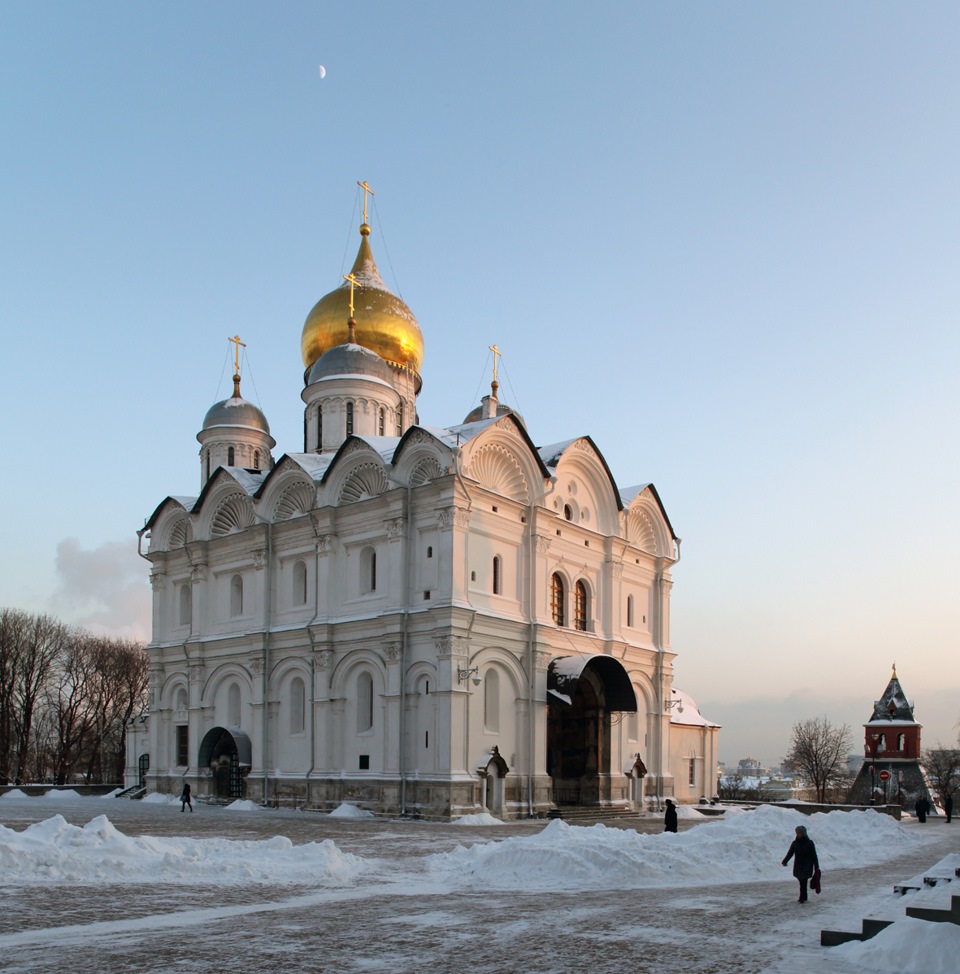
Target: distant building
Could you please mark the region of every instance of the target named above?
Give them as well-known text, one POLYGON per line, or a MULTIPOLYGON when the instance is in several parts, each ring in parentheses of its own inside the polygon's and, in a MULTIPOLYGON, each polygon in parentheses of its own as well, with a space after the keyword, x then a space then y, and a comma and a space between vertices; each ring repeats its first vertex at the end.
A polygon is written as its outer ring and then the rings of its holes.
POLYGON ((922 796, 932 800, 920 761, 921 745, 921 725, 915 720, 913 702, 907 700, 894 667, 891 678, 881 698, 875 702, 871 716, 864 726, 865 733, 864 756, 848 798, 849 802, 859 804, 897 803, 910 807, 922 796))

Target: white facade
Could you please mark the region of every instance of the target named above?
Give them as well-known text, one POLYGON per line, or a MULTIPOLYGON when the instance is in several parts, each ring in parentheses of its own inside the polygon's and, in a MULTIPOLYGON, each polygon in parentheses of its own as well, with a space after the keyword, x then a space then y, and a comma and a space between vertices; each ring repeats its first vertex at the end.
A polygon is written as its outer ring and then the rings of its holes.
MULTIPOLYGON (((221 466, 210 473, 198 498, 167 497, 140 533, 152 566, 153 622, 147 786, 152 790, 177 791, 185 778, 198 795, 296 801, 324 809, 349 800, 382 813, 453 817, 486 808, 503 817, 537 816, 561 805, 655 805, 665 796, 692 802, 716 790, 717 726, 684 718, 672 707, 673 654, 669 640, 671 571, 679 555, 675 536, 653 485, 618 491, 600 454, 588 436, 537 449, 518 416, 485 403, 485 419, 447 428, 412 425, 420 378, 367 350, 361 328, 318 360, 305 376, 305 452, 263 459, 260 469, 221 466)), ((202 432, 207 443, 218 442, 216 406, 202 432)), ((144 745, 131 741, 130 776, 135 777, 144 745)), ((258 449, 270 436, 264 418, 258 449)))

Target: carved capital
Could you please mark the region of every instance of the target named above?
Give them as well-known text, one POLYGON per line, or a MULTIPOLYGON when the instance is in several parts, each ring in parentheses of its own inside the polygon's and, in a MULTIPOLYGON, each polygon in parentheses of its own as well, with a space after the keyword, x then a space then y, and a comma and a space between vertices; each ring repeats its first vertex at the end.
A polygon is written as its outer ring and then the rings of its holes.
POLYGON ((267 552, 265 548, 252 549, 251 554, 255 569, 261 569, 264 567, 266 560, 267 552))
POLYGON ((332 665, 333 659, 333 652, 328 649, 318 649, 314 651, 315 666, 319 670, 326 670, 332 665))
POLYGON ((400 658, 402 651, 402 642, 395 640, 386 641, 381 644, 382 651, 388 660, 394 661, 400 658))
POLYGON ((188 673, 189 679, 191 683, 198 683, 203 681, 205 673, 205 667, 201 664, 190 666, 188 673))
POLYGON ((327 554, 333 551, 336 539, 336 535, 327 534, 317 536, 317 552, 321 554, 327 554))
POLYGON ((551 544, 551 538, 541 535, 537 535, 536 538, 537 554, 544 555, 549 551, 551 544))
POLYGON ((543 651, 535 650, 533 654, 534 660, 534 666, 537 671, 545 671, 548 669, 551 657, 547 652, 543 651))
POLYGON ((164 588, 166 580, 166 574, 163 572, 158 572, 156 571, 150 574, 150 582, 153 591, 160 591, 164 588))
POLYGON ((388 539, 396 539, 404 537, 406 532, 406 519, 403 517, 397 517, 388 519, 384 522, 388 539))
POLYGON ((611 570, 613 579, 618 579, 622 578, 623 572, 623 566, 622 562, 613 562, 611 570))
POLYGON ((264 671, 264 660, 262 654, 253 654, 249 660, 249 666, 250 672, 254 675, 262 675, 264 671))
POLYGON ((191 572, 191 581, 194 583, 199 583, 205 580, 207 576, 207 566, 203 564, 197 564, 192 567, 191 572))
POLYGON ((446 634, 435 638, 435 647, 440 658, 448 658, 454 655, 463 656, 467 656, 469 652, 470 643, 468 638, 462 636, 446 634))

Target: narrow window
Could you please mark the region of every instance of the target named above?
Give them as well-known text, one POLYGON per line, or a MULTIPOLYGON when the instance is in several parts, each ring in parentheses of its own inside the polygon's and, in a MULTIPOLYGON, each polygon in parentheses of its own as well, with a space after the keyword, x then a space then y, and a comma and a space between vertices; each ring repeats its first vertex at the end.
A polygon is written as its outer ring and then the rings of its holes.
POLYGON ((690 758, 688 782, 691 787, 695 786, 696 782, 695 763, 696 759, 693 757, 690 758))
POLYGON ((560 626, 564 625, 565 613, 565 593, 563 579, 558 573, 554 573, 551 578, 551 607, 552 617, 555 624, 560 626))
POLYGON ((361 571, 361 593, 368 594, 376 591, 377 585, 377 566, 376 551, 373 547, 367 546, 362 550, 361 555, 360 567, 361 571))
POLYGON ((588 603, 587 589, 583 581, 577 581, 575 588, 575 629, 582 631, 586 631, 587 627, 588 603))
POLYGON ((178 692, 176 706, 176 710, 180 712, 186 711, 188 708, 188 697, 186 689, 181 688, 178 692))
POLYGON ((260 451, 256 450, 254 453, 254 469, 259 470, 260 468, 260 451))
POLYGON ((300 677, 296 677, 291 681, 290 694, 290 735, 303 733, 305 724, 304 718, 305 714, 305 683, 300 677))
POLYGON ((372 730, 373 726, 373 682, 371 674, 364 672, 359 675, 357 682, 357 729, 360 734, 372 730))
POLYGON ((317 410, 317 452, 322 452, 323 448, 323 405, 319 404, 317 410))
POLYGON ((354 430, 354 405, 351 401, 346 404, 346 435, 349 436, 353 434, 354 430))
POLYGON ((626 615, 627 615, 626 623, 628 627, 633 627, 634 623, 634 599, 632 595, 627 597, 626 615))
POLYGON ((499 676, 495 669, 490 668, 484 674, 484 730, 490 732, 500 732, 500 699, 499 676))
POLYGON ((401 402, 398 406, 396 412, 396 435, 401 436, 403 432, 404 412, 403 403, 401 402))
POLYGON ((180 586, 179 593, 179 621, 180 625, 189 625, 192 620, 192 592, 190 583, 186 583, 180 586))
POLYGON ((178 725, 176 728, 176 741, 177 767, 187 767, 189 763, 189 734, 187 725, 178 725))
POLYGON ((238 574, 233 576, 231 580, 230 603, 230 615, 236 617, 243 615, 243 580, 242 576, 238 574))
POLYGON ((433 550, 432 546, 428 546, 427 549, 427 558, 430 559, 433 557, 433 550))
POLYGON ((298 561, 294 564, 293 571, 293 605, 304 605, 307 601, 307 573, 305 561, 298 561))
POLYGON ((897 747, 898 751, 904 751, 905 747, 905 735, 901 733, 898 737, 898 742, 897 747))
POLYGON ((206 450, 206 480, 209 480, 210 476, 211 458, 210 450, 206 450))
POLYGON ((502 587, 502 558, 498 555, 493 558, 493 594, 500 595, 502 587))
POLYGON ((386 419, 384 407, 380 407, 378 418, 378 433, 381 437, 385 435, 385 427, 386 419))
POLYGON ((878 750, 882 752, 886 750, 886 740, 885 735, 881 735, 879 741, 879 746, 878 750))
POLYGON ((231 467, 235 465, 235 450, 232 446, 228 450, 228 461, 227 465, 231 467))
POLYGON ((228 721, 231 726, 240 726, 241 722, 241 692, 238 683, 232 683, 228 690, 228 721))

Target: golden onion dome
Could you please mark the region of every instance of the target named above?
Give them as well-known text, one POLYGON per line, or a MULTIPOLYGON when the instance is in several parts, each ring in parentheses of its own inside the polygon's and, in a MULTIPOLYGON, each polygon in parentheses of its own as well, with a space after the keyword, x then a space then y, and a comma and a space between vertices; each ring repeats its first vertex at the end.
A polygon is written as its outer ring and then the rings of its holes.
MULTIPOLYGON (((407 305, 387 288, 378 272, 369 243, 370 227, 365 222, 360 226, 361 244, 351 272, 360 286, 354 289, 354 317, 356 321, 356 343, 375 352, 390 365, 414 372, 418 377, 424 350, 423 338, 417 320, 407 305)), ((302 332, 301 347, 304 365, 308 371, 327 350, 350 342, 348 323, 350 315, 350 285, 345 281, 341 286, 321 298, 307 316, 302 332)))

